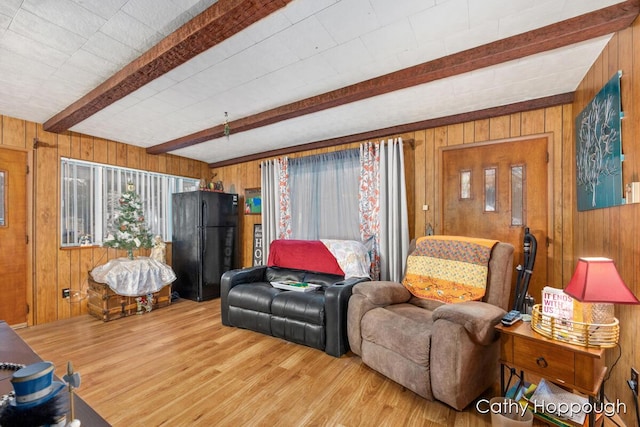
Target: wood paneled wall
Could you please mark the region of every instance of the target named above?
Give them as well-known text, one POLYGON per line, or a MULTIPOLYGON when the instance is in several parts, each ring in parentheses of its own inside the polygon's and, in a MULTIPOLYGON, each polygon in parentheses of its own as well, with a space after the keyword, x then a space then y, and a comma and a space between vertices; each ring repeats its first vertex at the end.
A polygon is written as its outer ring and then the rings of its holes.
MULTIPOLYGON (((638 100, 640 89, 640 20, 637 19, 631 27, 614 35, 577 89, 573 108, 577 115, 593 97, 618 70, 622 70, 621 87, 621 99, 624 116, 622 123, 622 150, 625 158, 622 164, 623 184, 640 180, 640 107, 638 100)), ((571 205, 575 216, 573 237, 574 251, 573 266, 581 256, 603 256, 613 259, 624 281, 636 296, 640 296, 640 238, 640 204, 621 205, 617 207, 578 212, 576 204, 573 200, 571 205)), ((611 377, 606 384, 606 394, 611 401, 619 400, 626 404, 627 414, 621 414, 627 425, 635 425, 634 407, 631 392, 626 383, 630 376, 630 367, 640 368, 640 350, 637 343, 638 328, 640 323, 640 306, 616 305, 616 314, 620 322, 620 349, 609 349, 606 355, 609 369, 621 351, 621 358, 610 373, 611 377)), ((571 175, 575 177, 575 167, 571 163, 572 171, 571 175)))
MULTIPOLYGON (((29 194, 29 229, 34 231, 30 237, 30 251, 33 255, 29 261, 28 289, 27 300, 31 307, 28 324, 39 324, 86 313, 87 274, 93 267, 106 263, 109 259, 126 256, 126 252, 99 247, 89 247, 60 249, 60 156, 156 172, 199 178, 210 178, 210 170, 206 163, 170 155, 148 155, 142 148, 71 132, 60 134, 45 132, 40 124, 0 115, 0 148, 16 149, 28 152, 30 165, 29 186, 34 192, 29 194), (61 298, 63 288, 70 288, 72 297, 68 299, 61 298), (34 139, 38 140, 38 148, 34 149, 34 139)), ((148 255, 148 250, 141 250, 139 255, 148 255)), ((171 254, 169 244, 167 253, 169 263, 171 254)))

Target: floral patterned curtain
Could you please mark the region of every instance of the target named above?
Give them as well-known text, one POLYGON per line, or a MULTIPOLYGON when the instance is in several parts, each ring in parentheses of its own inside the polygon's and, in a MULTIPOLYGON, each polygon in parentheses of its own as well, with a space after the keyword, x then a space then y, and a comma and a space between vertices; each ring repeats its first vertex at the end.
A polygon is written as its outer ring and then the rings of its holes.
POLYGON ((291 238, 292 233, 291 220, 291 203, 289 181, 289 162, 287 157, 278 160, 278 189, 280 202, 279 206, 278 239, 286 239, 291 238))
POLYGON ((360 145, 360 156, 361 174, 359 184, 359 203, 360 235, 362 240, 368 247, 371 258, 371 280, 378 280, 380 276, 380 264, 379 243, 380 223, 379 219, 380 207, 380 146, 371 142, 360 145))
POLYGON ((360 231, 362 241, 368 246, 372 261, 371 272, 372 280, 386 280, 401 281, 404 270, 409 245, 408 222, 402 138, 375 143, 368 142, 361 145, 361 169, 359 203, 360 231))

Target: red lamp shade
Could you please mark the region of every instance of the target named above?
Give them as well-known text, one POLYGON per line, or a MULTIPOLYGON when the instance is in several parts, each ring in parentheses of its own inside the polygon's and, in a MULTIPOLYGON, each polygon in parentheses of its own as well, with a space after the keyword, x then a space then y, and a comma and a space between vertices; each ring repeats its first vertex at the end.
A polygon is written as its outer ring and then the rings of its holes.
POLYGON ((577 265, 574 273, 564 292, 581 302, 598 303, 640 304, 640 302, 625 284, 619 274, 614 264, 613 260, 606 258, 593 257, 589 258, 580 258, 577 265))

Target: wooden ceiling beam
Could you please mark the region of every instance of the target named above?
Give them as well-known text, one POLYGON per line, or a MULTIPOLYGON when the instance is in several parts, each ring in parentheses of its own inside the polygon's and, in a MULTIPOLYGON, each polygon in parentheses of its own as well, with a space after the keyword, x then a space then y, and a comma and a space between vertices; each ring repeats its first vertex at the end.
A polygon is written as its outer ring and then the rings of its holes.
POLYGON ((215 168, 262 159, 276 157, 298 152, 323 148, 352 143, 385 138, 391 136, 427 129, 508 115, 516 113, 542 109, 560 105, 571 104, 574 99, 574 92, 546 97, 469 112, 389 127, 372 131, 287 147, 207 164, 211 168, 215 168))
POLYGON ((51 132, 63 132, 94 114, 189 60, 290 3, 293 0, 219 0, 200 14, 166 37, 153 47, 84 96, 45 122, 44 129, 51 132))
MULTIPOLYGON (((447 56, 335 90, 278 107, 230 122, 231 133, 235 134, 345 104, 453 76, 585 41, 593 38, 610 34, 628 27, 638 15, 640 8, 637 0, 629 0, 624 2, 544 27, 447 56)), ((148 154, 161 154, 224 136, 224 123, 213 127, 157 145, 146 148, 148 154)))

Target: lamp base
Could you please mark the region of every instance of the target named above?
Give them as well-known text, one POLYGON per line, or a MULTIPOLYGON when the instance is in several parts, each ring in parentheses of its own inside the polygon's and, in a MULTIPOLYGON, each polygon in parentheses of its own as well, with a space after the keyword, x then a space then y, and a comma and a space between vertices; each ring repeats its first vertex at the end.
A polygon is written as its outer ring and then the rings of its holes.
POLYGON ((614 304, 608 303, 581 303, 582 307, 583 321, 584 323, 599 324, 609 324, 614 322, 615 316, 614 304))

